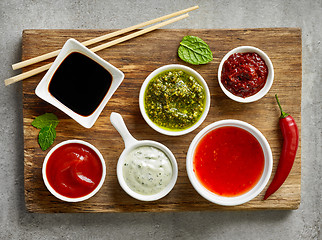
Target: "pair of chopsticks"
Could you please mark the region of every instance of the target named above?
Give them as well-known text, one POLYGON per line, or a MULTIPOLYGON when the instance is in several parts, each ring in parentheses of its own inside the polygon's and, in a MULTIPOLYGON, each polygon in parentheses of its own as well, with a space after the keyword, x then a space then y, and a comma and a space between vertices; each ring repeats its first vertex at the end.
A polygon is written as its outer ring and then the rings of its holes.
MULTIPOLYGON (((123 29, 95 38, 82 42, 83 45, 86 46, 94 44, 99 42, 134 30, 153 24, 155 25, 138 31, 120 38, 106 43, 92 48, 89 50, 96 52, 109 47, 136 37, 152 31, 167 25, 178 21, 188 17, 189 15, 186 13, 199 8, 198 6, 195 6, 170 14, 139 24, 123 29), (165 20, 171 18, 172 19, 156 24, 155 23, 165 20)), ((7 86, 13 83, 23 80, 27 78, 35 75, 47 70, 51 67, 52 63, 49 63, 45 65, 26 72, 15 76, 5 80, 5 85, 7 86)), ((12 65, 13 70, 16 70, 57 56, 61 50, 57 50, 34 58, 32 58, 12 65)))

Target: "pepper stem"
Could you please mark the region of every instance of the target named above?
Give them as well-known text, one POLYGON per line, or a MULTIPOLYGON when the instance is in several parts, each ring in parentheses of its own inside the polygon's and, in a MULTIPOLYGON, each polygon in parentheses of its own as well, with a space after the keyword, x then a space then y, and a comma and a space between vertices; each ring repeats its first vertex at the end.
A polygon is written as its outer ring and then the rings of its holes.
POLYGON ((275 96, 276 100, 281 112, 281 114, 280 118, 284 118, 288 116, 290 114, 285 113, 282 108, 279 101, 277 94, 275 94, 275 96))

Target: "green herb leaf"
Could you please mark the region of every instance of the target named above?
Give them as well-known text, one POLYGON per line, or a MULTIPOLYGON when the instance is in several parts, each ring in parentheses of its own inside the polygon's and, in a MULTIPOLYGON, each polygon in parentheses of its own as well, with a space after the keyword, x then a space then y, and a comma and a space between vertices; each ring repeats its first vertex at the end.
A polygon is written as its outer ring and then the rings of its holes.
POLYGON ((47 150, 53 143, 56 137, 56 132, 55 128, 51 125, 50 126, 46 126, 41 129, 39 133, 38 140, 40 146, 43 151, 47 150))
POLYGON ((47 126, 51 126, 50 125, 54 128, 58 125, 59 121, 56 115, 52 113, 46 113, 44 114, 39 116, 35 118, 31 124, 35 127, 39 129, 41 129, 47 126))
POLYGON ((201 38, 194 36, 185 36, 180 43, 180 45, 178 49, 178 56, 184 61, 195 65, 204 64, 205 64, 213 60, 213 56, 211 51, 209 47, 201 38))

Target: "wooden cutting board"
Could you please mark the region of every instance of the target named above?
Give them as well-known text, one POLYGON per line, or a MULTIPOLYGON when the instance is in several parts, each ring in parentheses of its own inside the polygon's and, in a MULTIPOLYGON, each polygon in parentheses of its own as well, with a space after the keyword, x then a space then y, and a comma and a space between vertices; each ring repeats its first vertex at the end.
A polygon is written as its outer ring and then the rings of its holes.
MULTIPOLYGON (((210 203, 199 195, 190 184, 185 167, 186 154, 191 141, 198 132, 211 123, 223 119, 236 119, 248 122, 257 128, 265 135, 272 149, 274 162, 272 180, 278 163, 282 144, 282 138, 278 124, 279 110, 273 95, 277 93, 284 110, 293 116, 301 131, 301 86, 302 82, 301 51, 301 30, 292 28, 272 28, 268 29, 250 29, 228 30, 203 29, 195 30, 191 29, 157 30, 140 37, 101 51, 97 54, 125 73, 124 81, 108 103, 92 129, 86 129, 57 109, 36 96, 34 90, 44 74, 40 74, 23 81, 24 165, 25 193, 26 208, 31 212, 123 212, 143 211, 154 212, 177 211, 247 210, 256 209, 297 209, 300 203, 301 169, 301 144, 300 144, 292 171, 283 186, 266 201, 262 200, 266 189, 251 201, 239 206, 225 207, 210 203), (138 97, 141 85, 149 73, 160 66, 175 63, 187 65, 195 69, 205 78, 211 93, 211 108, 205 121, 198 129, 184 136, 176 137, 162 135, 150 128, 145 122, 139 111, 138 97), (89 200, 78 203, 65 203, 52 196, 43 183, 41 171, 43 161, 48 151, 42 151, 37 142, 38 130, 31 126, 32 119, 47 112, 52 112, 58 116, 60 122, 57 128, 57 137, 53 146, 67 139, 82 139, 94 145, 100 150, 106 161, 107 173, 105 183, 99 192, 89 200), (139 140, 149 139, 161 142, 171 149, 178 161, 179 173, 177 183, 172 191, 163 199, 152 202, 141 202, 130 197, 119 186, 116 175, 116 166, 118 158, 123 150, 124 144, 120 136, 110 123, 109 117, 112 111, 120 113, 133 136, 139 140), (217 73, 220 60, 229 50, 242 45, 256 46, 266 52, 274 64, 275 78, 271 91, 262 99, 253 103, 243 104, 232 101, 221 91, 217 79, 217 73), (200 66, 189 65, 178 58, 177 49, 182 38, 187 35, 200 36, 210 47, 215 58, 211 63, 200 66)), ((82 41, 111 32, 113 30, 25 30, 23 34, 22 55, 23 60, 37 56, 60 48, 69 37, 82 41)), ((45 64, 42 62, 23 70, 26 71, 45 64)))

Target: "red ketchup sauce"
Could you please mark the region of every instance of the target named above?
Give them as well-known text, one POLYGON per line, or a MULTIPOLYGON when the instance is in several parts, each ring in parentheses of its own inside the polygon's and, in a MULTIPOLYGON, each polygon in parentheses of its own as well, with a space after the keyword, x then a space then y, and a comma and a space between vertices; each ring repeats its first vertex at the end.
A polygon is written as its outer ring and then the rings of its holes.
POLYGON ((225 87, 228 91, 237 96, 245 98, 253 95, 260 91, 264 86, 266 82, 268 74, 268 68, 264 60, 256 53, 234 53, 224 62, 221 75, 221 82, 225 87))
POLYGON ((195 151, 193 165, 195 174, 203 186, 215 194, 227 197, 232 197, 241 195, 252 189, 257 183, 261 177, 264 167, 264 154, 260 144, 254 136, 245 130, 237 127, 220 127, 210 132, 203 137, 197 146, 195 151))
POLYGON ((48 181, 52 188, 58 193, 66 197, 73 198, 77 198, 82 197, 92 192, 96 188, 100 181, 102 176, 103 170, 101 161, 98 155, 90 148, 82 144, 76 143, 71 143, 62 146, 55 150, 51 155, 48 160, 46 168, 46 173, 48 181))

